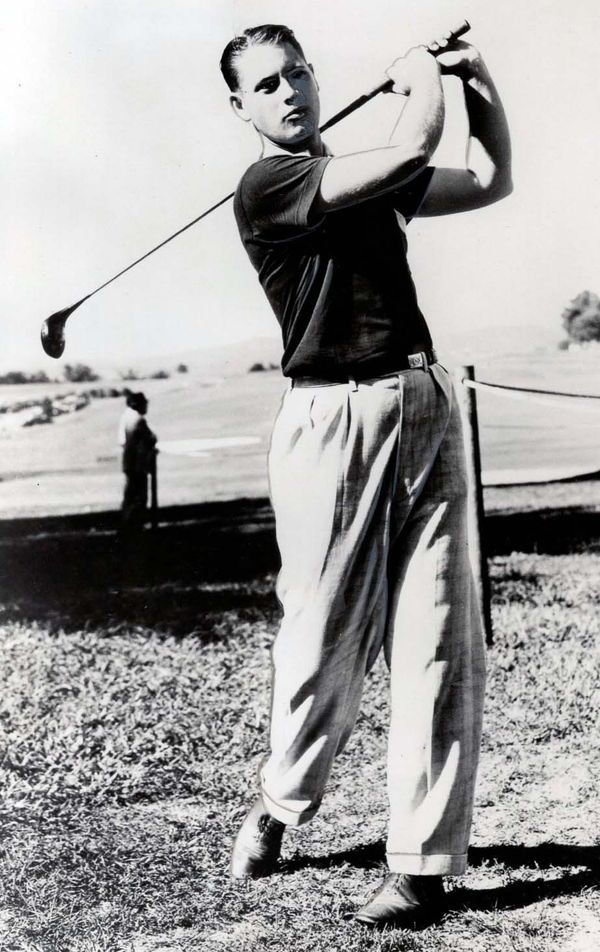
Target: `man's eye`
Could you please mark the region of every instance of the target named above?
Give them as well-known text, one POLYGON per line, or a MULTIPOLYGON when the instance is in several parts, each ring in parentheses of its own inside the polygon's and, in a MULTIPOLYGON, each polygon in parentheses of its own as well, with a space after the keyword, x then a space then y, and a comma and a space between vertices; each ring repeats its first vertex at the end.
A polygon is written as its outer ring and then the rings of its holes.
POLYGON ((262 91, 269 93, 274 92, 277 88, 278 84, 276 80, 272 80, 264 83, 260 87, 262 91))

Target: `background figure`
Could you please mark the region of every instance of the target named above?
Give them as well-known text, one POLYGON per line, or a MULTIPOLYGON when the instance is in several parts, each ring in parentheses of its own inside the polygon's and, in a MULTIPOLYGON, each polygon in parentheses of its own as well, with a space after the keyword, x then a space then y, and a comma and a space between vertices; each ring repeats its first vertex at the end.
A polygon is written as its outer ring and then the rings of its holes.
POLYGON ((126 389, 126 406, 119 423, 119 445, 123 448, 122 467, 125 477, 124 494, 122 504, 122 530, 126 535, 140 531, 144 523, 148 500, 148 476, 152 473, 155 463, 157 437, 150 428, 145 418, 148 407, 147 397, 141 392, 134 393, 126 389))

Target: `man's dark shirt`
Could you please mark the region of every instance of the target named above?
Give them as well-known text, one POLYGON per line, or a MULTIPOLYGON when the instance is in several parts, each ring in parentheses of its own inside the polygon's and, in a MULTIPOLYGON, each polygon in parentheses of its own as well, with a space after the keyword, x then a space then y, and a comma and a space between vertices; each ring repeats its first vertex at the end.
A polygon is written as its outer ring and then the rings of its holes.
POLYGON ((400 356, 432 347, 429 331, 418 306, 415 289, 406 258, 406 239, 395 212, 407 220, 416 212, 427 190, 433 171, 430 167, 394 192, 318 217, 311 211, 329 157, 277 156, 262 159, 250 166, 239 183, 234 200, 234 209, 241 238, 282 329, 284 348, 282 367, 285 376, 309 375, 333 380, 360 379, 392 372, 400 365, 400 356))

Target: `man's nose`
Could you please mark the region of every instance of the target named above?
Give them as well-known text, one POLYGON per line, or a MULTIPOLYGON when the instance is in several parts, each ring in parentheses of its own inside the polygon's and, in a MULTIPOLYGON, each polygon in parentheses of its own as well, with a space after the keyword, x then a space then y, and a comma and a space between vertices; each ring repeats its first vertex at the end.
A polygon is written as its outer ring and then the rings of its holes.
POLYGON ((281 87, 283 96, 286 103, 291 102, 296 95, 296 89, 289 80, 283 78, 281 81, 281 87))

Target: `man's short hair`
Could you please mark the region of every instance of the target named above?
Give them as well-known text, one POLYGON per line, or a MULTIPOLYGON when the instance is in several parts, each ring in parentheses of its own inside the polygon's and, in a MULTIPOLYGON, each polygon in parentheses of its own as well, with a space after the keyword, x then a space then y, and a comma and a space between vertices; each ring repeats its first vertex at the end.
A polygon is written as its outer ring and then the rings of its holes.
POLYGON ((236 67, 236 61, 240 54, 251 46, 260 45, 279 45, 286 43, 293 47, 306 62, 306 58, 302 48, 291 29, 283 25, 271 24, 267 24, 245 29, 242 34, 233 38, 224 49, 220 62, 220 69, 229 88, 233 93, 239 89, 239 78, 236 67))

